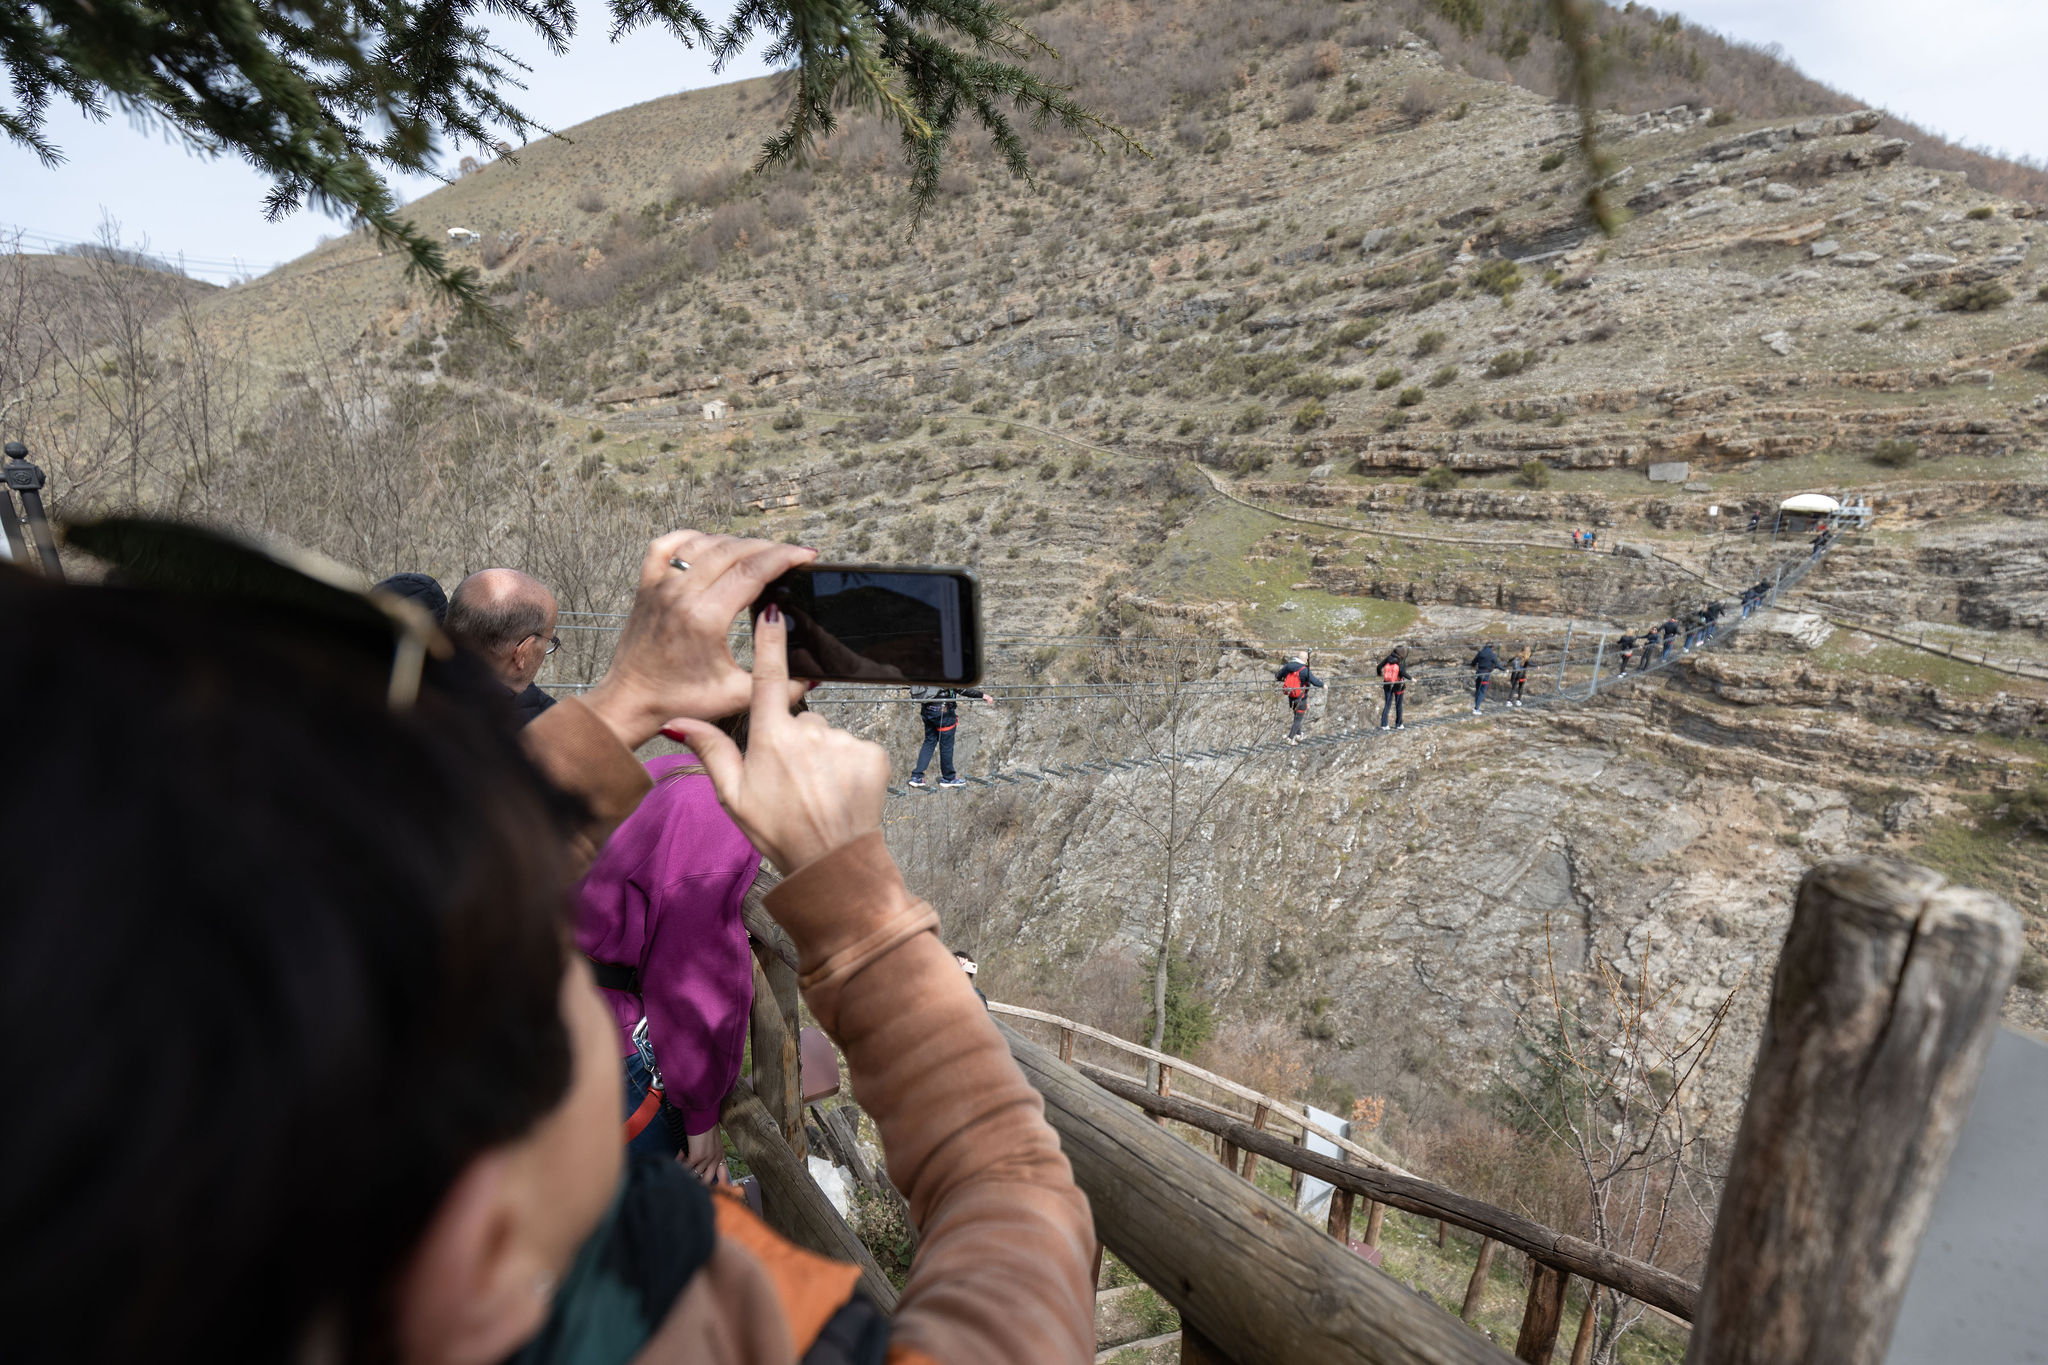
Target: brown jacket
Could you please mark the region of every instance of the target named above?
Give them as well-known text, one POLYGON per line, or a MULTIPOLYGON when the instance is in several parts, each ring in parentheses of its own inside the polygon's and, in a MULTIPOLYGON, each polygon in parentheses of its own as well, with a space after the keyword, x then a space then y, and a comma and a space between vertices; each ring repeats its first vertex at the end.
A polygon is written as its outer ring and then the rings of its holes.
MULTIPOLYGON (((922 1242, 893 1321, 891 1360, 896 1365, 1052 1365, 1093 1360, 1092 1217, 1042 1108, 968 981, 938 938, 934 910, 907 890, 878 831, 797 871, 767 896, 766 906, 796 944, 804 999, 846 1056, 854 1096, 880 1129, 891 1179, 907 1196, 922 1242)), ((717 1248, 637 1360, 644 1365, 793 1365, 851 1289, 855 1276, 787 1243, 740 1209, 721 1199, 717 1248)), ((551 778, 584 798, 594 817, 578 846, 586 861, 649 788, 645 772, 587 709, 571 699, 554 707, 525 730, 529 752, 551 778)))

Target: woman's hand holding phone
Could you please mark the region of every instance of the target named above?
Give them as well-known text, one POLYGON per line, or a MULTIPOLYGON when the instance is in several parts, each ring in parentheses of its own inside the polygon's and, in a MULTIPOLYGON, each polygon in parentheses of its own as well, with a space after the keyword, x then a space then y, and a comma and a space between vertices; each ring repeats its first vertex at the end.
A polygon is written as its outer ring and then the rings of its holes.
MULTIPOLYGON (((677 717, 708 721, 745 710, 755 689, 753 679, 734 661, 726 637, 732 622, 778 575, 815 558, 815 551, 804 547, 685 530, 672 532, 651 542, 642 562, 638 590, 610 669, 583 699, 629 749, 639 747, 677 717)), ((803 695, 804 684, 785 684, 790 704, 803 695)))
POLYGON ((733 741, 715 726, 690 718, 671 727, 702 763, 726 812, 786 876, 819 858, 880 828, 890 764, 884 749, 834 728, 813 712, 792 716, 786 649, 787 627, 780 609, 770 606, 756 618, 749 741, 744 758, 733 741))

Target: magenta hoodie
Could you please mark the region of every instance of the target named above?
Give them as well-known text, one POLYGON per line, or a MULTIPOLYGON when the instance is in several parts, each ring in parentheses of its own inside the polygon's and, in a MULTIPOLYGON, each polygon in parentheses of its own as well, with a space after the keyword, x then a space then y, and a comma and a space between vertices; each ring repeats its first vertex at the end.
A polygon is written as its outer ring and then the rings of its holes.
POLYGON ((760 855, 719 805, 708 777, 690 774, 663 781, 664 774, 696 762, 687 752, 646 762, 655 786, 612 835, 578 889, 577 946, 596 961, 637 967, 644 995, 602 991, 620 1027, 622 1056, 634 1052, 630 1035, 644 1012, 669 1103, 684 1114, 686 1131, 697 1134, 716 1124, 721 1101, 739 1074, 752 994, 752 960, 739 909, 759 867, 760 855))

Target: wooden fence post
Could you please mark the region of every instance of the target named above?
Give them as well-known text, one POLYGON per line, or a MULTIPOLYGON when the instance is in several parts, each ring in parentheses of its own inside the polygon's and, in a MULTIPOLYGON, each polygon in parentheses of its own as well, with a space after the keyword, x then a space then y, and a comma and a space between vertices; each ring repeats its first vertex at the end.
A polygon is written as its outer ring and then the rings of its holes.
POLYGON ((1599 1285, 1588 1283, 1586 1304, 1581 1317, 1569 1365, 1588 1365, 1597 1327, 1597 1308, 1600 1291, 1599 1285))
MULTIPOLYGON (((1259 1159, 1258 1153, 1248 1151, 1243 1158, 1242 1177, 1248 1181, 1254 1181, 1259 1159)), ((1270 1107, 1262 1103, 1256 1105, 1252 1125, 1255 1130, 1264 1131, 1270 1118, 1270 1107)))
POLYGON ((1378 1201, 1371 1201, 1367 1227, 1363 1243, 1370 1248, 1378 1248, 1380 1244, 1386 1205, 1378 1201))
POLYGON ((1341 1244, 1348 1248, 1355 1195, 1350 1191, 1332 1190, 1330 1207, 1325 1229, 1341 1244))
POLYGON ((803 1125, 796 973, 774 953, 755 944, 754 997, 750 1010, 752 1086, 793 1152, 801 1159, 809 1154, 803 1125))
POLYGON ((1566 1292, 1570 1278, 1568 1273, 1543 1263, 1532 1261, 1530 1287, 1516 1349, 1516 1357, 1529 1365, 1549 1365, 1561 1324, 1566 1292))
POLYGON ((1460 1313, 1461 1318, 1467 1322, 1472 1320, 1480 1308, 1497 1245, 1491 1238, 1482 1238, 1475 1267, 1471 1277, 1460 1313))
POLYGON ((1804 877, 1773 981, 1763 1035, 1716 1223, 1687 1361, 1691 1365, 1742 1365, 1820 1359, 1835 1365, 1876 1365, 1884 1359, 1913 1257, 1981 1071, 2021 949, 2020 922, 2011 907, 1989 894, 1951 887, 1928 869, 1877 858, 1823 864, 1804 877))
POLYGON ((1072 1028, 1061 1027, 1059 1031, 1059 1056, 1061 1061, 1069 1064, 1073 1063, 1076 1034, 1072 1028))

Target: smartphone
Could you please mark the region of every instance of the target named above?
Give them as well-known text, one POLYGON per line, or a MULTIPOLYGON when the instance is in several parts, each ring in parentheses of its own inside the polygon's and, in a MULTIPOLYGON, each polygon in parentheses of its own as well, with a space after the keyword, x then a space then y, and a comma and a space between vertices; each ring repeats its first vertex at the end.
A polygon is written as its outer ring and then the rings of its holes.
POLYGON ((751 607, 754 618, 772 602, 787 620, 789 670, 792 677, 857 683, 968 686, 978 683, 983 669, 978 583, 972 571, 962 568, 850 564, 813 564, 787 572, 769 585, 751 607))

